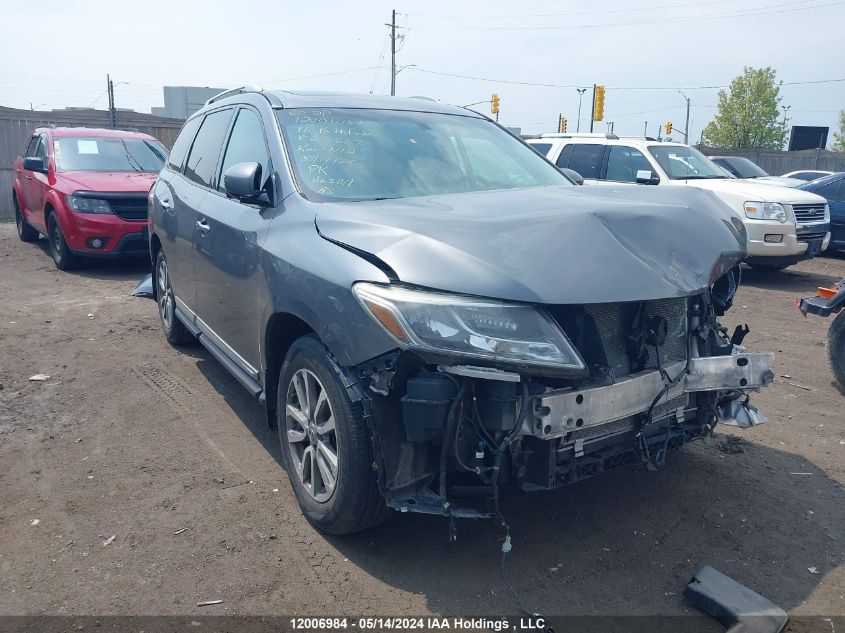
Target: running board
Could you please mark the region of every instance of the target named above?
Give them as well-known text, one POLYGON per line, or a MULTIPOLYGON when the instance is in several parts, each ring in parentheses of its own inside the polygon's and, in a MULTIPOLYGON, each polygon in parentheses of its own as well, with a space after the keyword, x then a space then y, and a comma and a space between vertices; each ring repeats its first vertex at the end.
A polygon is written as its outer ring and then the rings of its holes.
POLYGON ((218 346, 207 336, 202 333, 190 320, 184 312, 177 306, 175 309, 176 316, 185 326, 209 352, 253 397, 257 397, 263 404, 266 398, 262 386, 250 376, 238 365, 218 346))

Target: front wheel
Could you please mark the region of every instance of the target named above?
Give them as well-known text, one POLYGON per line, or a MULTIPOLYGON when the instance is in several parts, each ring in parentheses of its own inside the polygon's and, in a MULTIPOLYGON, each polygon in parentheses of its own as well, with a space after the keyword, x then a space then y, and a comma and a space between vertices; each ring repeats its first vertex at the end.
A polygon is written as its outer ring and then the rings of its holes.
POLYGON ((294 342, 285 359, 279 379, 277 407, 279 436, 287 473, 300 506, 307 519, 319 528, 331 534, 348 534, 368 528, 386 519, 389 512, 378 489, 377 473, 374 469, 369 434, 360 403, 352 401, 347 394, 325 349, 315 336, 305 336, 294 342))
POLYGON ((55 215, 52 212, 49 216, 47 224, 50 249, 50 253, 57 268, 64 271, 75 269, 79 264, 80 258, 72 252, 68 246, 61 229, 61 227, 55 215))
POLYGON ((163 250, 159 250, 156 257, 155 271, 156 295, 161 326, 167 341, 173 345, 179 346, 193 342, 195 338, 175 314, 175 298, 172 288, 169 270, 163 250))
POLYGON ((841 311, 833 321, 828 331, 827 340, 827 353, 829 362, 835 379, 840 389, 845 393, 845 311, 841 311))

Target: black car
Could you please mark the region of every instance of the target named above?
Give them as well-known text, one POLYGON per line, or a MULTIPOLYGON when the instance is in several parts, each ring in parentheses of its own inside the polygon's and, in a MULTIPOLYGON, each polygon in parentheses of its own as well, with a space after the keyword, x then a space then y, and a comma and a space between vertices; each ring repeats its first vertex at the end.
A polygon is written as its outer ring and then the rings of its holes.
POLYGON ((150 244, 161 325, 173 345, 198 339, 267 409, 268 424, 277 428, 291 485, 308 520, 330 533, 349 533, 377 523, 392 509, 465 517, 498 516, 498 491, 508 483, 529 491, 555 488, 624 464, 641 463, 660 469, 669 450, 708 434, 719 421, 747 427, 765 420, 743 394, 771 382, 771 353, 750 353, 740 346, 743 330, 730 334, 716 319, 730 307, 747 241, 742 223, 710 192, 686 188, 576 187, 548 161, 496 123, 472 111, 427 100, 315 93, 240 91, 219 94, 185 124, 150 195, 150 244), (467 490, 495 502, 458 502, 467 490))
POLYGON ((709 156, 710 160, 721 167, 730 174, 737 178, 748 179, 756 179, 768 181, 769 183, 789 187, 797 187, 805 182, 796 178, 792 178, 780 176, 771 176, 755 163, 748 158, 735 156, 709 156))

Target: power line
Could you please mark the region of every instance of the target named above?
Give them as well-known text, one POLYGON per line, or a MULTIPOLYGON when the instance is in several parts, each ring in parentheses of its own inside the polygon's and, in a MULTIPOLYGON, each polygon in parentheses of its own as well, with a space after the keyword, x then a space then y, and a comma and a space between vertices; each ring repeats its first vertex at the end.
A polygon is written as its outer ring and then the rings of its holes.
MULTIPOLYGON (((648 7, 626 8, 596 11, 585 11, 558 13, 516 14, 481 15, 469 14, 432 14, 404 13, 404 15, 411 17, 425 17, 451 19, 458 18, 478 19, 505 18, 509 19, 518 18, 548 17, 592 15, 615 13, 644 12, 670 8, 681 8, 691 6, 701 6, 701 0, 683 3, 659 5, 648 7)), ((716 4, 735 3, 737 0, 714 0, 708 4, 716 4)))
MULTIPOLYGON (((438 71, 422 68, 418 66, 412 66, 409 70, 442 76, 494 83, 521 85, 537 87, 558 88, 579 88, 586 87, 582 85, 519 81, 496 78, 482 77, 438 71)), ((635 90, 652 91, 668 90, 672 91, 683 90, 704 90, 729 88, 729 85, 709 85, 705 86, 658 87, 654 86, 605 86, 609 90, 635 90)), ((794 85, 822 84, 840 82, 845 82, 845 78, 828 79, 788 82, 782 82, 783 86, 794 85)))
POLYGON ((574 24, 530 26, 452 26, 418 25, 413 28, 429 30, 494 31, 534 31, 588 29, 653 24, 681 23, 695 21, 747 17, 767 15, 823 8, 845 4, 841 1, 809 6, 804 3, 818 0, 799 0, 728 13, 713 13, 671 18, 652 18, 641 20, 595 24, 574 24), (776 9, 785 6, 793 8, 776 9), (803 5, 795 7, 796 3, 803 5))

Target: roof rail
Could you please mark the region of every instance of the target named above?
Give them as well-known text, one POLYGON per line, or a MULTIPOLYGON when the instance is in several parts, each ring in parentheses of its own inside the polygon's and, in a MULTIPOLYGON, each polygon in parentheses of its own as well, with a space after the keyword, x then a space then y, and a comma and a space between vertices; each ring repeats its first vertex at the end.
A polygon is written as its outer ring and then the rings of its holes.
POLYGON ((430 96, 422 95, 411 95, 407 98, 426 100, 427 101, 435 102, 439 102, 439 99, 430 96))
POLYGON ((251 92, 261 92, 262 90, 258 86, 252 85, 245 85, 239 87, 223 91, 209 98, 205 103, 206 106, 229 96, 251 92))
POLYGON ((581 133, 575 132, 577 133, 545 133, 540 135, 541 138, 603 138, 617 140, 619 137, 612 133, 593 133, 589 132, 581 133))

